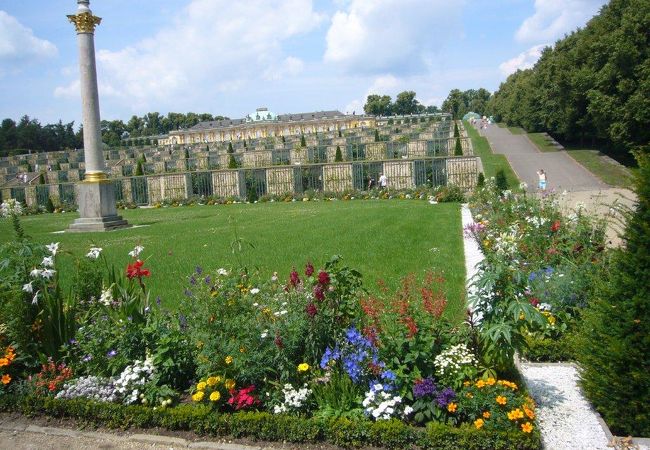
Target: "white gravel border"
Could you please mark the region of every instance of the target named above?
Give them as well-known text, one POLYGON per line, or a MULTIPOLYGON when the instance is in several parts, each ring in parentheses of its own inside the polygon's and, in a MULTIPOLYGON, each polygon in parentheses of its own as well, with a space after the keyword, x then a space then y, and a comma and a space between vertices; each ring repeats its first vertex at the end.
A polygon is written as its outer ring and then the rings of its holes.
MULTIPOLYGON (((608 430, 601 425, 602 420, 582 394, 578 385, 578 370, 573 364, 553 363, 546 364, 522 363, 518 366, 532 396, 537 404, 537 421, 541 431, 544 448, 551 450, 607 450, 610 439, 608 430)), ((463 235, 468 296, 470 294, 469 283, 476 273, 476 265, 485 258, 474 238, 463 235)), ((463 228, 474 223, 468 204, 463 204, 461 208, 462 224, 463 228)), ((649 448, 643 445, 638 448, 645 449, 649 448)))

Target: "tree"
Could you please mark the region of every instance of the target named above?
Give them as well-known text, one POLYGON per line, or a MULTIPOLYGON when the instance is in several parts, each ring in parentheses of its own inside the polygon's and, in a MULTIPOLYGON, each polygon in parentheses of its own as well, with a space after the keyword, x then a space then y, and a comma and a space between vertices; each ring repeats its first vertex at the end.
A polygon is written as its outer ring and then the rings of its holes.
POLYGON ((455 120, 454 125, 454 134, 453 132, 454 137, 458 138, 460 136, 459 127, 458 129, 458 124, 455 120))
POLYGON ((135 176, 140 176, 144 175, 143 164, 141 160, 138 160, 137 163, 136 167, 135 176))
POLYGON ((380 137, 378 129, 375 129, 374 136, 374 138, 375 142, 379 142, 380 141, 380 137))
POLYGON ((238 164, 233 154, 231 154, 229 158, 228 168, 230 169, 234 169, 238 167, 238 164))
POLYGON ((337 145, 336 149, 335 158, 335 162, 342 162, 343 160, 341 149, 339 145, 337 145))
POLYGON ((391 114, 392 106, 391 97, 387 95, 379 96, 381 95, 372 94, 368 95, 366 103, 364 106, 364 111, 366 114, 378 116, 386 116, 391 114))
POLYGON ((455 148, 454 155, 457 156, 462 156, 463 153, 462 148, 461 142, 459 137, 457 137, 455 141, 455 148))
POLYGON ((403 91, 397 95, 393 108, 395 114, 405 115, 406 114, 413 114, 419 112, 419 102, 415 99, 416 93, 413 91, 403 91))
POLYGON ((464 99, 461 91, 457 89, 453 89, 445 100, 442 105, 442 110, 445 112, 451 113, 454 120, 460 119, 465 113, 464 99))
POLYGON ((231 154, 234 153, 233 144, 232 146, 232 141, 228 143, 228 146, 227 153, 231 154))
POLYGON ((306 142, 304 134, 301 134, 300 145, 302 147, 306 147, 306 142))
POLYGON ((612 266, 603 272, 604 281, 597 285, 596 295, 585 312, 578 342, 578 359, 582 369, 581 376, 583 390, 616 435, 650 436, 650 333, 650 274, 650 154, 637 154, 639 170, 636 175, 635 186, 638 202, 628 219, 623 236, 625 245, 615 253, 612 266))

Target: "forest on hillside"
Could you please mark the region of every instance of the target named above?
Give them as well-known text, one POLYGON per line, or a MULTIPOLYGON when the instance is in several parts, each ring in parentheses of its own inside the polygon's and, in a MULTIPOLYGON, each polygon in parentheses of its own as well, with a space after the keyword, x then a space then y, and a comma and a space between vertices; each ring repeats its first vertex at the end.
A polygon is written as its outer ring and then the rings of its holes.
POLYGON ((533 68, 517 72, 509 76, 490 99, 487 109, 497 120, 512 126, 519 126, 530 132, 545 131, 564 141, 585 144, 599 144, 614 156, 626 157, 633 150, 650 151, 650 2, 646 0, 611 0, 585 27, 574 32, 544 50, 541 57, 533 68))

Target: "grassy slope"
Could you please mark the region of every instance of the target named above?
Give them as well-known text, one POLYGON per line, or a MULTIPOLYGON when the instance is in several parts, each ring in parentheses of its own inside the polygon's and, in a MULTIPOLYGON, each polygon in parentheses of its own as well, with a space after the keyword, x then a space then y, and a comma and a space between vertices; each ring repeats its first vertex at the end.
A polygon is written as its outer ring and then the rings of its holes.
POLYGON ((479 135, 477 131, 465 120, 464 124, 473 145, 474 154, 481 158, 484 170, 484 174, 486 178, 494 177, 499 169, 503 169, 505 173, 510 187, 514 188, 519 185, 519 181, 507 160, 505 156, 494 154, 486 138, 479 135))
MULTIPOLYGON (((105 233, 51 234, 66 228, 78 215, 74 213, 52 214, 24 217, 23 224, 28 234, 41 244, 60 240, 63 249, 77 256, 84 255, 91 244, 103 247, 108 262, 122 268, 129 262, 128 252, 139 242, 146 247, 142 257, 148 258, 145 266, 151 269, 153 275, 148 282, 153 298, 160 295, 166 303, 174 305, 182 298, 188 275, 199 265, 208 270, 236 265, 236 257, 230 248, 236 234, 245 242, 240 258, 249 267, 259 267, 262 273, 270 277, 274 270, 285 279, 294 264, 300 272, 309 259, 318 267, 333 255, 341 254, 345 264, 360 271, 369 289, 376 290, 375 280, 382 279, 392 288, 398 287, 400 278, 412 272, 421 277, 426 269, 438 269, 445 272, 449 302, 455 316, 461 318, 464 310, 463 293, 465 276, 459 208, 457 204, 430 205, 423 201, 376 201, 273 203, 128 210, 121 213, 131 224, 147 226, 105 233)), ((2 220, 0 224, 0 243, 12 238, 10 222, 2 220)), ((62 277, 68 277, 73 266, 73 256, 62 255, 62 277)))
POLYGON ((549 141, 543 133, 528 133, 527 135, 530 140, 534 143, 541 152, 554 152, 559 150, 556 147, 552 146, 549 141))

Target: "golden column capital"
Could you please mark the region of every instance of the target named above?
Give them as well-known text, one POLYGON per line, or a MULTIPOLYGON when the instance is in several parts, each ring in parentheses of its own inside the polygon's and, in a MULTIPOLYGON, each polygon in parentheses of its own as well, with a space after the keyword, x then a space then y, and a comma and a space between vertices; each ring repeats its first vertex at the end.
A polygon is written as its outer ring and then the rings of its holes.
POLYGON ((93 34, 96 26, 99 25, 102 19, 99 17, 95 16, 90 12, 84 12, 79 14, 71 15, 67 15, 67 17, 71 23, 73 23, 78 34, 83 33, 88 33, 93 34))

